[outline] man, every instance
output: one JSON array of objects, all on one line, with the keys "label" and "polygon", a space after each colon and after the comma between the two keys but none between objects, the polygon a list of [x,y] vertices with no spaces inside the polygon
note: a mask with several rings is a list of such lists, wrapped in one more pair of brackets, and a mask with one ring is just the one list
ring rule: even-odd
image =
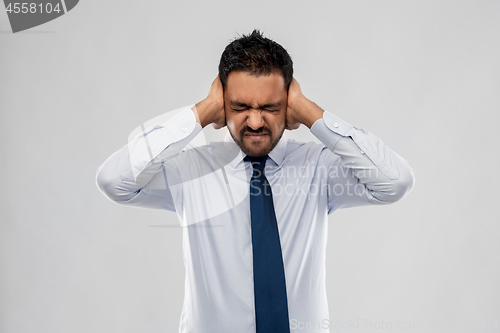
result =
[{"label": "man", "polygon": [[[107,159],[97,172],[97,186],[110,199],[121,204],[176,211],[183,227],[183,248],[186,273],[185,296],[179,332],[275,332],[329,332],[329,319],[325,282],[325,255],[328,225],[328,214],[340,208],[364,205],[393,203],[403,198],[414,185],[413,172],[406,161],[387,147],[371,133],[353,126],[321,108],[302,94],[299,84],[293,77],[292,60],[283,47],[254,31],[231,42],[221,56],[219,75],[213,82],[208,97],[195,105],[181,109],[174,117],[164,123],[149,127],[127,145]],[[217,128],[227,126],[230,135],[222,142],[198,145],[189,145],[208,123]],[[323,144],[297,142],[282,136],[285,129],[294,130],[301,124],[306,125]]]}]

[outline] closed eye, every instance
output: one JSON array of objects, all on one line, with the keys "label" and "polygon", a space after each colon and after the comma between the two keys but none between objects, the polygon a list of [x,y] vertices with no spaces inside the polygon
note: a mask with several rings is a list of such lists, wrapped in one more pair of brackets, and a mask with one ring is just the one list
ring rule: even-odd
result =
[{"label": "closed eye", "polygon": [[[278,112],[281,110],[277,109],[262,109],[263,111],[270,112]],[[238,112],[242,112],[248,110],[247,108],[239,109],[231,108],[233,111]]]},{"label": "closed eye", "polygon": [[[280,102],[276,102],[274,103],[270,103],[259,105],[258,104],[258,109],[259,109],[263,111],[275,113],[280,111],[281,109],[281,104]],[[251,109],[251,106],[247,104],[237,101],[233,101],[229,103],[231,108],[234,112],[242,112]]]}]

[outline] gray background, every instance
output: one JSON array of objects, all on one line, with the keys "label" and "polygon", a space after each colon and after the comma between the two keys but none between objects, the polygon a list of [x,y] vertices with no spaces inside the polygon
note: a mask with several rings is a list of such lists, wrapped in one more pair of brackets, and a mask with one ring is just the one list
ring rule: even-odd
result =
[{"label": "gray background", "polygon": [[[258,27],[289,50],[295,63],[295,75],[307,97],[355,126],[368,129],[410,162],[416,174],[416,187],[404,200],[393,205],[338,211],[330,216],[327,274],[332,332],[376,331],[381,332],[500,332],[499,158],[500,50],[500,1],[276,1],[108,1],[84,0],[65,16],[21,34],[11,34],[5,11],[0,9],[0,133],[2,182],[0,240],[0,332],[177,332],[184,292],[181,233],[174,213],[118,206],[105,198],[95,186],[95,170],[107,157],[127,143],[129,133],[141,123],[170,110],[204,99],[215,76],[221,51],[232,38]],[[307,130],[298,133],[303,140],[312,139]]]}]

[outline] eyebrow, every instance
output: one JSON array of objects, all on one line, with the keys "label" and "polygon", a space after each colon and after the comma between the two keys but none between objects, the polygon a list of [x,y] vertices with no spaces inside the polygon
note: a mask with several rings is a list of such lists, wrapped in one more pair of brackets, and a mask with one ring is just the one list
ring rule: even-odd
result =
[{"label": "eyebrow", "polygon": [[[276,102],[274,103],[270,103],[262,105],[258,105],[259,109],[278,107],[282,104],[280,102]],[[252,107],[244,103],[236,101],[232,101],[230,106],[237,107],[251,108]]]}]

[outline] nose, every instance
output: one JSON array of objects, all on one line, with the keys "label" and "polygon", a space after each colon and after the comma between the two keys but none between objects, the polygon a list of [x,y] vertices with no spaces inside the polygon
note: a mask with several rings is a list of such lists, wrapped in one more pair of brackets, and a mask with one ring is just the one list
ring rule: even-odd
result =
[{"label": "nose", "polygon": [[264,120],[262,115],[262,111],[258,110],[250,110],[247,120],[247,126],[253,129],[253,130],[257,130],[264,126]]}]

